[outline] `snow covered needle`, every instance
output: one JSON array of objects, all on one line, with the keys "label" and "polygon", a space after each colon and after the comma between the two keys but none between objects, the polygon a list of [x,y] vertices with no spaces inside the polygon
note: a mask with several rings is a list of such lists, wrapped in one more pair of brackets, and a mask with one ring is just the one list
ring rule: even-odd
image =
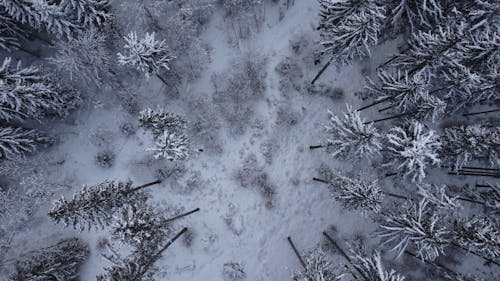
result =
[{"label": "snow covered needle", "polygon": [[406,177],[411,177],[412,182],[420,182],[426,177],[425,169],[429,164],[436,165],[440,164],[438,152],[441,148],[441,143],[435,131],[424,132],[424,125],[415,121],[404,127],[395,127],[390,130],[387,136],[389,156],[390,160],[384,165],[389,166],[393,166],[398,170],[402,171]]},{"label": "snow covered needle", "polygon": [[383,194],[380,187],[376,181],[365,181],[355,178],[350,178],[338,175],[336,175],[332,181],[332,183],[329,188],[335,199],[340,200],[346,209],[359,211],[364,215],[371,212],[376,213],[380,211]]},{"label": "snow covered needle", "polygon": [[371,281],[402,281],[406,278],[393,270],[385,270],[382,263],[380,253],[375,251],[375,254],[369,257],[357,255],[353,258],[353,265],[356,270],[354,270],[351,272],[355,277],[356,280]]},{"label": "snow covered needle", "polygon": [[330,116],[329,124],[326,126],[326,130],[329,136],[327,143],[333,147],[332,156],[344,159],[353,156],[368,159],[377,155],[382,147],[380,140],[380,135],[372,123],[364,124],[364,120],[360,116],[359,112],[358,112],[347,105],[347,112],[343,113],[345,118],[341,119],[330,111],[328,111]]},{"label": "snow covered needle", "polygon": [[138,38],[136,32],[130,32],[124,39],[126,43],[124,47],[128,52],[125,54],[118,53],[119,64],[124,65],[135,66],[137,70],[146,73],[146,75],[153,74],[160,74],[161,69],[170,70],[169,62],[176,57],[170,55],[170,50],[166,45],[164,40],[161,41],[155,40],[155,33],[146,33],[143,38]]},{"label": "snow covered needle", "polygon": [[148,148],[149,151],[155,151],[154,158],[158,159],[177,160],[181,160],[186,158],[189,154],[189,141],[185,135],[178,133],[165,131],[157,138],[153,147]]},{"label": "snow covered needle", "polygon": [[321,248],[316,248],[310,251],[305,255],[304,260],[306,268],[301,271],[295,272],[292,277],[294,281],[331,281],[340,280],[341,275],[335,273],[335,269],[332,261]]},{"label": "snow covered needle", "polygon": [[434,205],[438,208],[453,210],[460,208],[460,204],[458,202],[457,197],[449,196],[446,192],[446,185],[436,185],[422,184],[418,186],[418,194],[429,201],[430,203]]},{"label": "snow covered needle", "polygon": [[455,232],[455,238],[458,244],[463,248],[480,252],[494,259],[500,256],[500,233],[494,222],[487,217],[481,216],[474,216],[468,220],[462,220],[458,222]]},{"label": "snow covered needle", "polygon": [[408,208],[399,213],[386,216],[385,222],[381,224],[381,230],[377,231],[377,235],[382,238],[383,244],[395,244],[391,250],[397,251],[399,257],[411,243],[416,248],[418,256],[423,260],[433,260],[440,255],[444,253],[444,248],[450,241],[446,238],[448,231],[443,227],[439,228],[438,223],[441,219],[439,215],[431,211],[428,207],[429,203],[425,198],[418,203],[414,202],[410,202]]}]

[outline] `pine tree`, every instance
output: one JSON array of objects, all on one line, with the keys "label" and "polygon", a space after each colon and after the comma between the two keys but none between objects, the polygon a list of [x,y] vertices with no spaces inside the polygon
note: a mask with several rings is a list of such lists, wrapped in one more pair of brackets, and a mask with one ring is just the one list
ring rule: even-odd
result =
[{"label": "pine tree", "polygon": [[300,271],[296,271],[292,276],[293,281],[334,281],[339,280],[340,276],[335,267],[331,258],[319,247],[318,247],[304,254],[305,268]]},{"label": "pine tree", "polygon": [[33,66],[27,67],[22,67],[19,61],[16,67],[11,67],[11,59],[6,57],[0,68],[0,118],[4,120],[21,119],[27,117],[38,119],[51,115],[60,116],[64,116],[68,114],[70,110],[74,109],[80,101],[80,97],[76,92],[64,87],[53,80],[53,78],[43,74],[39,68]]},{"label": "pine tree", "polygon": [[71,16],[73,22],[74,22],[81,26],[85,29],[102,29],[107,22],[113,18],[112,14],[110,13],[111,5],[108,0],[61,0],[59,5],[63,12],[67,15]]},{"label": "pine tree", "polygon": [[338,58],[344,62],[348,62],[355,58],[370,55],[370,47],[377,44],[384,18],[385,11],[384,7],[380,6],[376,1],[368,0],[370,1],[347,1],[347,3],[363,3],[358,5],[355,12],[346,16],[340,21],[334,21],[327,25],[323,26],[320,30],[320,34],[321,38],[320,42],[324,48],[324,52],[331,53],[333,57]]},{"label": "pine tree", "polygon": [[381,189],[377,182],[378,181],[365,181],[358,178],[350,178],[339,175],[334,175],[329,188],[335,199],[340,201],[345,208],[355,211],[359,211],[365,215],[369,213],[378,213],[381,208],[383,194]]},{"label": "pine tree", "polygon": [[1,48],[7,51],[11,51],[13,49],[18,49],[20,46],[19,39],[26,39],[23,31],[19,25],[13,20],[2,10],[0,10],[0,48]]},{"label": "pine tree", "polygon": [[188,138],[184,134],[166,131],[165,131],[155,139],[155,144],[151,147],[147,149],[154,152],[154,158],[159,159],[166,159],[171,161],[176,160],[180,160],[185,159],[189,156],[190,152],[190,144]]},{"label": "pine tree", "polygon": [[80,280],[79,274],[80,266],[87,260],[90,255],[89,247],[77,238],[72,238],[63,240],[55,245],[37,251],[32,255],[16,262],[15,267],[15,272],[9,276],[9,280],[14,281],[52,281],[56,280],[75,281]]},{"label": "pine tree", "polygon": [[453,164],[457,170],[463,166],[473,161],[481,161],[489,163],[492,166],[500,166],[500,157],[498,149],[500,145],[500,127],[489,127],[478,125],[471,125],[467,126],[445,128],[445,133],[443,139],[443,157]]},{"label": "pine tree", "polygon": [[98,226],[103,227],[110,224],[113,214],[121,208],[129,204],[145,202],[148,197],[141,189],[144,187],[157,183],[159,181],[137,187],[133,187],[131,181],[124,182],[106,181],[93,186],[85,186],[68,201],[63,197],[54,203],[56,204],[48,214],[56,223],[62,222],[67,226],[72,226],[75,230],[78,225],[82,232],[85,228],[90,229],[94,226]]},{"label": "pine tree", "polygon": [[28,153],[34,152],[38,146],[48,144],[52,142],[51,138],[48,137],[35,130],[22,128],[9,127],[5,127],[1,126],[0,129],[0,159],[12,159],[19,156],[22,156]]},{"label": "pine tree", "polygon": [[130,32],[124,39],[126,43],[124,47],[127,51],[125,54],[118,53],[119,64],[131,66],[142,72],[146,73],[146,75],[152,74],[159,75],[161,74],[162,70],[170,70],[170,63],[175,57],[170,54],[170,50],[166,45],[164,40],[160,41],[155,39],[155,33],[146,33],[143,38],[138,38],[136,32]]},{"label": "pine tree", "polygon": [[441,163],[438,153],[441,148],[441,144],[438,137],[432,129],[424,133],[424,125],[415,121],[403,127],[395,127],[390,130],[387,135],[387,140],[388,160],[384,165],[393,167],[402,173],[406,177],[410,177],[413,182],[421,182],[426,176],[425,170],[428,165],[437,165]]},{"label": "pine tree", "polygon": [[418,184],[418,193],[422,198],[426,200],[431,204],[439,208],[444,209],[455,210],[461,207],[458,201],[457,197],[450,196],[446,191],[447,187],[446,185],[422,184]]},{"label": "pine tree", "polygon": [[120,209],[114,217],[112,225],[112,234],[114,238],[139,248],[142,245],[150,243],[159,243],[164,237],[168,237],[171,233],[171,229],[168,224],[167,220],[152,208],[146,205],[134,202]]},{"label": "pine tree", "polygon": [[379,150],[381,149],[382,145],[380,141],[381,137],[376,128],[371,124],[366,124],[358,112],[347,106],[347,111],[344,115],[343,120],[329,111],[330,118],[326,130],[329,136],[327,145],[332,146],[332,156],[344,159],[349,158],[353,156],[359,159],[369,159],[380,154]]},{"label": "pine tree", "polygon": [[430,31],[425,32],[421,31],[414,33],[408,43],[410,48],[403,53],[396,55],[391,61],[389,65],[407,70],[412,74],[419,72],[427,72],[431,75],[444,65],[450,61],[460,60],[458,48],[459,44],[462,44],[464,40],[468,40],[465,34],[466,25],[462,22],[454,24],[441,25]]},{"label": "pine tree", "polygon": [[162,109],[155,110],[148,108],[140,112],[139,125],[143,128],[151,131],[155,137],[161,136],[165,131],[174,132],[180,132],[186,128],[186,120],[180,116]]},{"label": "pine tree", "polygon": [[382,240],[384,245],[390,244],[394,245],[391,250],[396,251],[400,257],[410,244],[417,249],[417,256],[424,260],[432,260],[444,253],[444,249],[449,243],[448,234],[448,230],[444,227],[439,226],[442,220],[440,216],[434,212],[429,207],[429,201],[424,199],[419,202],[408,202],[408,205],[403,210],[396,213],[387,215],[384,219],[385,220],[381,225],[377,234]]},{"label": "pine tree", "polygon": [[474,216],[467,220],[459,219],[455,225],[454,238],[457,243],[460,247],[484,254],[488,257],[495,259],[500,257],[500,232],[497,227],[495,222],[489,218],[484,216]]},{"label": "pine tree", "polygon": [[153,247],[144,247],[139,251],[135,252],[131,256],[123,258],[117,252],[113,250],[111,255],[105,255],[104,257],[112,263],[113,265],[104,269],[106,273],[97,276],[97,281],[152,281],[154,273],[156,269],[154,264],[160,259],[165,251],[183,234],[188,230],[184,228],[172,238],[167,241],[169,242],[163,242],[164,245],[157,244]]},{"label": "pine tree", "polygon": [[388,19],[389,24],[396,33],[409,27],[409,31],[413,33],[418,30],[423,28],[427,29],[433,27],[435,23],[440,22],[444,16],[443,13],[443,9],[441,6],[441,1],[437,0],[398,0],[394,1],[389,1],[388,10],[389,14]]},{"label": "pine tree", "polygon": [[378,81],[376,82],[369,80],[367,88],[370,94],[374,95],[375,99],[381,101],[387,101],[396,108],[403,112],[406,112],[416,104],[420,104],[429,97],[430,77],[426,72],[418,72],[412,75],[407,71],[388,71],[382,68],[377,71]]},{"label": "pine tree", "polygon": [[71,80],[81,81],[87,84],[94,84],[100,87],[105,82],[114,81],[114,77],[113,64],[108,49],[105,36],[101,33],[93,31],[85,31],[72,41],[61,41],[57,42],[55,47],[57,51],[54,57],[49,58],[49,61],[60,73],[69,75]]},{"label": "pine tree", "polygon": [[367,281],[401,281],[406,280],[404,276],[391,269],[392,270],[386,270],[383,265],[380,254],[379,252],[375,252],[372,256],[367,257],[358,253],[352,257],[352,264],[354,269],[349,272],[354,276],[354,280]]},{"label": "pine tree", "polygon": [[29,25],[35,29],[39,29],[43,27],[42,17],[37,9],[36,4],[39,0],[34,1],[28,0],[0,0],[0,6],[5,10],[8,15],[18,22]]}]

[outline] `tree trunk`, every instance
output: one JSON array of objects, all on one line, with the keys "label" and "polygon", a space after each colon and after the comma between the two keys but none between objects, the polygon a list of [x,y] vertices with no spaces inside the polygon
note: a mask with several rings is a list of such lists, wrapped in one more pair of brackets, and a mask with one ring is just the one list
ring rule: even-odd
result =
[{"label": "tree trunk", "polygon": [[196,209],[190,211],[173,217],[166,220],[167,223],[184,217],[190,215],[199,211],[200,211],[200,208],[196,208]]},{"label": "tree trunk", "polygon": [[326,184],[330,184],[328,181],[314,177],[313,176],[313,181],[316,181],[321,182]]},{"label": "tree trunk", "polygon": [[470,116],[474,115],[485,114],[489,113],[496,112],[500,111],[500,109],[494,109],[496,110],[491,110],[485,111],[475,112],[464,114],[462,115],[465,116]]},{"label": "tree trunk", "polygon": [[391,99],[393,97],[388,97],[374,102],[373,103],[362,107],[358,109],[357,110],[357,111],[361,111],[369,108],[378,104],[382,103]]},{"label": "tree trunk", "polygon": [[326,70],[328,68],[335,57],[333,55],[329,60],[322,68],[317,74],[311,82],[311,85],[315,85],[314,84]]},{"label": "tree trunk", "polygon": [[310,151],[311,150],[326,147],[323,145],[311,145],[313,146],[309,146]]},{"label": "tree trunk", "polygon": [[452,242],[451,244],[456,247],[459,248],[468,253],[471,253],[478,257],[483,259],[487,261],[488,263],[492,263],[498,266],[500,266],[500,263],[497,262],[489,258],[483,256],[476,252],[465,248],[461,246],[455,242]]},{"label": "tree trunk", "polygon": [[365,122],[363,124],[375,123],[387,120],[394,119],[402,117],[416,113],[413,111],[409,112],[408,112],[392,116],[384,118],[371,121]]},{"label": "tree trunk", "polygon": [[147,187],[157,184],[161,183],[161,180],[155,180],[155,181],[144,184],[140,186],[134,188],[129,191],[129,193],[131,193]]},{"label": "tree trunk", "polygon": [[292,240],[291,241],[291,237],[288,237],[287,239],[293,250],[295,254],[299,260],[304,269],[307,270],[307,266],[302,257],[299,253]]}]

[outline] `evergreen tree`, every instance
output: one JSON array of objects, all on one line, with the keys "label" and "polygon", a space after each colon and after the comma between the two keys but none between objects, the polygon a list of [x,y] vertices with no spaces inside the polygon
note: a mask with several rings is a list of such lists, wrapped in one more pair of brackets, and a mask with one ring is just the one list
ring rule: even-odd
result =
[{"label": "evergreen tree", "polygon": [[0,159],[10,159],[14,158],[18,156],[22,156],[26,154],[34,151],[38,146],[50,143],[52,140],[48,137],[35,130],[22,128],[6,127],[0,127]]},{"label": "evergreen tree", "polygon": [[417,256],[424,260],[432,260],[444,253],[444,249],[449,243],[447,236],[449,232],[443,227],[439,226],[442,220],[440,216],[434,212],[429,207],[429,201],[424,199],[419,202],[409,202],[407,206],[403,210],[393,214],[388,214],[384,219],[385,221],[380,225],[381,229],[377,233],[382,240],[384,245],[390,244],[394,245],[391,250],[396,251],[400,257],[410,244],[415,247],[417,251]]},{"label": "evergreen tree", "polygon": [[431,130],[424,132],[424,126],[420,123],[415,121],[403,127],[395,127],[390,130],[387,135],[387,142],[388,160],[384,165],[393,167],[402,173],[406,177],[410,177],[413,182],[421,182],[426,176],[425,170],[428,165],[437,165],[441,163],[438,153],[441,147],[439,139],[435,132]]},{"label": "evergreen tree", "polygon": [[154,158],[159,159],[176,160],[180,160],[185,159],[189,156],[190,152],[190,144],[188,138],[183,134],[173,132],[165,131],[155,139],[155,144],[151,147],[147,149],[154,152]]},{"label": "evergreen tree", "polygon": [[170,63],[175,57],[171,55],[168,47],[166,46],[165,41],[159,41],[155,39],[155,33],[146,33],[143,38],[138,38],[136,32],[130,32],[124,39],[126,43],[124,47],[127,51],[125,54],[118,53],[119,64],[131,66],[142,72],[146,73],[147,75],[152,74],[159,75],[164,70],[170,70]]},{"label": "evergreen tree", "polygon": [[334,175],[329,188],[335,199],[340,201],[344,207],[350,210],[359,211],[363,214],[374,213],[378,213],[381,208],[383,194],[380,187],[376,181],[365,181],[358,178],[350,178],[339,175]]},{"label": "evergreen tree", "polygon": [[371,256],[365,256],[358,253],[352,257],[352,263],[354,270],[350,271],[354,278],[354,280],[367,281],[401,281],[405,280],[405,276],[401,275],[394,270],[386,270],[383,265],[379,251]]},{"label": "evergreen tree", "polygon": [[49,76],[42,74],[41,70],[36,67],[22,67],[19,61],[16,67],[11,67],[11,58],[6,58],[0,68],[0,118],[8,121],[12,119],[20,119],[24,117],[31,117],[37,119],[50,115],[63,116],[67,115],[70,110],[74,109],[81,99],[78,94],[71,90],[66,88],[52,80]]},{"label": "evergreen tree", "polygon": [[351,107],[347,106],[347,111],[344,115],[343,120],[329,111],[330,118],[326,130],[328,134],[328,144],[331,148],[333,156],[343,159],[349,158],[353,156],[359,159],[369,159],[380,154],[379,150],[381,149],[382,145],[380,141],[381,137],[376,128],[371,123],[367,124],[361,118],[359,112],[355,111]]},{"label": "evergreen tree", "polygon": [[54,57],[49,58],[49,61],[60,73],[69,75],[71,80],[81,81],[87,84],[93,84],[100,86],[107,82],[115,80],[112,61],[106,45],[106,39],[103,34],[95,31],[85,31],[72,41],[61,41],[57,42],[55,47],[57,51]]},{"label": "evergreen tree", "polygon": [[303,259],[305,263],[305,268],[300,271],[296,271],[292,276],[293,281],[332,281],[339,280],[340,276],[335,267],[331,258],[319,247],[318,247],[310,251],[305,254]]},{"label": "evergreen tree", "polygon": [[0,48],[10,52],[13,49],[18,49],[20,46],[19,39],[24,39],[26,38],[23,31],[19,25],[13,20],[2,10],[0,10]]},{"label": "evergreen tree", "polygon": [[368,79],[368,89],[370,94],[374,96],[376,100],[382,101],[382,100],[390,102],[393,106],[403,112],[406,112],[416,104],[419,104],[428,99],[429,95],[430,81],[430,76],[424,72],[418,72],[412,75],[407,71],[388,71],[382,68],[377,71],[378,81],[376,82]]},{"label": "evergreen tree", "polygon": [[102,29],[105,23],[109,21],[113,18],[112,14],[110,13],[111,7],[109,0],[61,0],[59,5],[64,13],[71,16],[73,22],[74,22],[81,26],[85,29]]},{"label": "evergreen tree", "polygon": [[438,208],[444,209],[455,210],[461,207],[458,202],[457,197],[450,196],[446,191],[447,188],[446,185],[436,185],[424,184],[420,184],[416,187],[418,187],[418,194],[424,199],[430,203]]},{"label": "evergreen tree", "polygon": [[412,33],[423,28],[428,29],[434,26],[435,24],[440,22],[444,16],[443,13],[443,9],[439,0],[397,0],[393,1],[388,1],[388,10],[389,14],[388,19],[388,23],[395,32],[401,31],[409,27],[409,31]]},{"label": "evergreen tree", "polygon": [[41,0],[34,0],[36,1],[28,0],[0,0],[0,4],[7,14],[15,20],[20,23],[29,25],[35,29],[39,29],[44,26],[41,14],[37,9],[36,3]]},{"label": "evergreen tree", "polygon": [[484,216],[474,216],[467,220],[458,220],[455,225],[454,238],[458,245],[463,248],[482,253],[488,257],[495,259],[500,257],[500,232],[494,221]]},{"label": "evergreen tree", "polygon": [[163,254],[168,248],[172,244],[188,230],[184,228],[172,238],[167,241],[164,245],[159,244],[149,245],[152,247],[144,247],[139,251],[135,252],[131,256],[123,258],[115,251],[111,249],[113,253],[110,255],[103,256],[110,261],[113,265],[109,267],[105,268],[105,273],[97,276],[97,281],[152,281],[156,269],[154,264],[161,258]]},{"label": "evergreen tree", "polygon": [[443,157],[458,169],[467,164],[473,161],[481,161],[489,163],[492,166],[500,166],[500,157],[498,147],[500,147],[500,127],[489,127],[478,125],[471,125],[467,126],[445,128],[445,133],[443,139]]},{"label": "evergreen tree", "polygon": [[180,116],[162,109],[155,110],[148,108],[140,112],[139,123],[142,128],[153,131],[152,132],[155,137],[161,136],[165,131],[174,132],[180,132],[186,128],[186,120]]},{"label": "evergreen tree", "polygon": [[34,254],[15,263],[15,271],[10,275],[9,280],[14,281],[53,281],[57,280],[76,281],[80,280],[79,274],[80,266],[87,260],[90,255],[89,247],[77,238],[71,238],[63,240],[55,245],[36,251]]},{"label": "evergreen tree", "polygon": [[333,57],[338,58],[344,62],[348,62],[357,57],[370,55],[370,47],[377,44],[384,18],[385,10],[377,1],[367,0],[369,1],[340,1],[339,6],[347,5],[352,7],[341,7],[339,11],[349,11],[356,10],[351,14],[346,15],[340,20],[338,10],[334,9],[323,9],[321,15],[323,19],[328,18],[327,13],[333,11],[332,19],[326,21],[322,20],[320,27],[321,44],[324,46],[324,52],[331,53]]},{"label": "evergreen tree", "polygon": [[129,204],[138,204],[146,201],[148,197],[141,189],[145,187],[159,182],[158,181],[138,187],[133,187],[131,181],[124,182],[106,181],[93,186],[85,186],[68,201],[63,197],[54,203],[56,204],[48,214],[56,223],[62,222],[67,226],[71,225],[75,230],[78,226],[82,231],[86,228],[90,230],[92,227],[97,225],[103,227],[110,224],[113,214],[119,209]]},{"label": "evergreen tree", "polygon": [[153,208],[143,204],[134,202],[120,209],[114,217],[112,225],[112,234],[114,238],[139,248],[142,245],[150,243],[160,243],[162,238],[167,237],[171,234],[171,230],[166,219],[155,211]]}]

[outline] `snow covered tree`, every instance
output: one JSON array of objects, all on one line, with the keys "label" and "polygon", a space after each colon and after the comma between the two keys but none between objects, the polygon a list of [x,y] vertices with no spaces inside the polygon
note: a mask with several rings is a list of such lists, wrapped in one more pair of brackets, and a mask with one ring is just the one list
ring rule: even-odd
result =
[{"label": "snow covered tree", "polygon": [[303,270],[297,271],[293,273],[292,278],[295,281],[334,281],[339,280],[340,276],[331,258],[319,247],[318,247],[310,251],[305,254],[303,259],[305,263],[305,267]]},{"label": "snow covered tree", "polygon": [[151,74],[160,75],[163,70],[170,70],[170,63],[175,57],[170,54],[170,50],[166,45],[164,40],[160,41],[155,39],[155,33],[146,33],[143,38],[138,38],[136,32],[130,32],[124,39],[126,43],[124,47],[127,51],[126,54],[118,53],[118,64],[131,66],[144,73],[147,75]]},{"label": "snow covered tree", "polygon": [[387,9],[389,13],[388,18],[388,23],[396,33],[409,27],[409,31],[412,33],[423,28],[427,29],[431,28],[443,18],[443,9],[439,0],[394,0],[388,1],[388,5]]},{"label": "snow covered tree", "polygon": [[180,237],[187,231],[187,228],[183,228],[180,232],[176,234],[173,238],[168,240],[164,245],[156,245],[156,247],[146,247],[128,257],[123,258],[115,251],[111,249],[113,253],[110,255],[103,256],[113,264],[113,265],[104,269],[106,273],[97,276],[97,281],[152,281],[155,270],[154,264],[160,259],[165,251]]},{"label": "snow covered tree", "polygon": [[418,184],[418,193],[422,198],[426,200],[431,204],[439,208],[444,209],[455,210],[461,207],[458,201],[457,197],[450,196],[446,191],[447,186],[445,185]]},{"label": "snow covered tree", "polygon": [[328,144],[331,148],[333,156],[343,159],[349,158],[353,156],[359,159],[369,159],[380,154],[379,150],[382,148],[381,137],[374,125],[370,123],[366,125],[363,119],[361,119],[359,112],[354,110],[349,106],[347,106],[347,111],[344,115],[343,120],[329,111],[330,118],[326,130],[328,134]]},{"label": "snow covered tree", "polygon": [[369,79],[367,88],[370,94],[374,96],[377,101],[387,101],[400,111],[405,112],[417,105],[428,99],[430,84],[430,76],[424,72],[418,72],[414,74],[409,74],[408,71],[388,71],[382,68],[377,71],[378,81],[376,82]]},{"label": "snow covered tree", "polygon": [[467,220],[459,219],[455,225],[454,238],[459,246],[465,249],[476,251],[494,259],[500,257],[500,231],[499,231],[496,223],[490,218],[483,216],[474,216]]},{"label": "snow covered tree", "polygon": [[14,119],[21,119],[25,117],[29,117],[37,119],[51,115],[64,116],[68,114],[70,110],[74,109],[80,101],[80,97],[76,92],[64,87],[53,80],[53,78],[43,74],[39,68],[33,66],[27,67],[22,67],[20,62],[14,67],[11,66],[11,58],[5,58],[0,68],[0,118],[7,121]]},{"label": "snow covered tree", "polygon": [[171,230],[165,218],[159,214],[152,208],[144,204],[134,202],[123,207],[115,214],[112,225],[112,234],[114,238],[134,246],[139,247],[145,243],[160,243],[163,238],[170,236]]},{"label": "snow covered tree", "polygon": [[154,152],[154,158],[159,159],[176,160],[180,160],[185,159],[189,156],[190,152],[190,143],[188,139],[184,134],[180,133],[170,132],[167,130],[162,133],[162,134],[155,138],[155,142],[153,146],[147,149]]},{"label": "snow covered tree", "polygon": [[161,136],[165,131],[174,132],[180,132],[187,127],[186,126],[187,121],[181,116],[167,111],[163,109],[154,110],[150,108],[146,108],[146,109],[140,112],[139,125],[143,128],[151,131],[155,137]]},{"label": "snow covered tree", "polygon": [[397,171],[402,172],[405,177],[410,177],[413,182],[421,182],[426,176],[425,170],[428,165],[439,165],[441,161],[438,154],[441,148],[441,144],[437,135],[434,130],[424,131],[424,125],[415,121],[403,127],[395,127],[389,130],[387,137],[387,162],[383,165],[394,167]]},{"label": "snow covered tree", "polygon": [[417,256],[424,260],[432,260],[444,253],[444,249],[449,243],[448,235],[449,231],[444,227],[439,226],[442,220],[440,216],[434,212],[429,207],[429,201],[424,199],[419,202],[408,202],[408,205],[403,210],[393,214],[388,214],[384,219],[377,234],[382,240],[384,245],[390,244],[394,245],[391,250],[396,252],[400,257],[410,244],[415,247],[417,251]]},{"label": "snow covered tree", "polygon": [[113,214],[121,208],[129,204],[145,202],[148,197],[141,189],[160,182],[158,181],[135,187],[131,181],[124,182],[118,181],[106,181],[93,186],[85,186],[69,200],[63,197],[54,203],[56,204],[48,214],[56,223],[62,222],[67,226],[71,225],[75,230],[78,225],[82,232],[85,228],[90,229],[95,225],[103,227],[110,224]]},{"label": "snow covered tree", "polygon": [[0,0],[0,4],[7,14],[15,20],[23,24],[27,24],[36,29],[42,28],[43,24],[41,13],[38,10],[36,5],[39,0]]},{"label": "snow covered tree", "polygon": [[41,145],[46,145],[52,142],[52,139],[35,130],[31,129],[20,128],[10,127],[6,127],[0,126],[0,159],[12,159],[16,157],[25,155],[34,151]]},{"label": "snow covered tree", "polygon": [[26,39],[24,32],[21,28],[17,22],[16,22],[2,10],[0,10],[0,48],[10,52],[13,48],[16,49],[20,48],[19,39]]},{"label": "snow covered tree", "polygon": [[351,269],[350,272],[353,276],[354,280],[367,281],[401,281],[405,280],[405,277],[394,270],[386,270],[383,265],[380,254],[379,252],[375,252],[372,256],[367,257],[358,253],[352,257],[352,263],[354,270]]},{"label": "snow covered tree", "polygon": [[112,19],[112,15],[110,12],[111,6],[109,0],[61,0],[59,7],[63,10],[64,14],[71,17],[72,21],[83,27],[85,29],[102,29],[105,23]]},{"label": "snow covered tree", "polygon": [[[380,33],[383,23],[385,11],[384,7],[379,5],[377,1],[367,0],[369,1],[341,1],[340,5],[345,4],[356,4],[355,13],[347,15],[340,20],[328,22],[324,21],[320,29],[320,42],[324,48],[324,52],[329,53],[335,58],[337,58],[344,62],[348,62],[355,58],[370,55],[370,47],[377,44]],[[338,17],[334,12],[333,19]],[[328,11],[322,10],[323,13]]]},{"label": "snow covered tree", "polygon": [[500,147],[500,127],[488,127],[480,125],[471,125],[467,126],[445,128],[445,133],[443,139],[443,149],[442,153],[444,158],[448,160],[457,169],[473,161],[482,161],[487,162],[492,166],[500,166],[500,157],[498,148]]},{"label": "snow covered tree", "polygon": [[414,33],[408,43],[410,48],[402,53],[395,56],[391,61],[389,65],[407,70],[412,74],[419,72],[426,72],[433,73],[447,62],[460,59],[458,48],[459,44],[468,38],[465,34],[466,25],[462,22],[454,24],[449,24],[445,26],[440,26],[430,31],[425,32],[421,31]]},{"label": "snow covered tree", "polygon": [[333,175],[329,188],[334,198],[340,201],[344,207],[350,210],[360,211],[362,214],[373,213],[378,213],[381,208],[383,194],[381,189],[377,182],[378,181],[365,181],[359,178],[350,178],[339,175]]},{"label": "snow covered tree", "polygon": [[55,56],[48,59],[49,61],[60,73],[69,75],[71,80],[82,81],[88,84],[94,84],[100,87],[105,82],[114,81],[114,76],[113,65],[106,43],[106,39],[103,33],[99,33],[94,31],[87,31],[82,33],[76,39],[69,41],[61,41],[57,42],[55,47],[57,50]]},{"label": "snow covered tree", "polygon": [[53,281],[57,280],[76,281],[80,281],[79,271],[82,264],[87,260],[90,255],[89,247],[77,238],[69,238],[61,241],[55,245],[37,251],[33,254],[16,262],[14,267],[15,271],[10,275],[8,280],[13,281]]}]

